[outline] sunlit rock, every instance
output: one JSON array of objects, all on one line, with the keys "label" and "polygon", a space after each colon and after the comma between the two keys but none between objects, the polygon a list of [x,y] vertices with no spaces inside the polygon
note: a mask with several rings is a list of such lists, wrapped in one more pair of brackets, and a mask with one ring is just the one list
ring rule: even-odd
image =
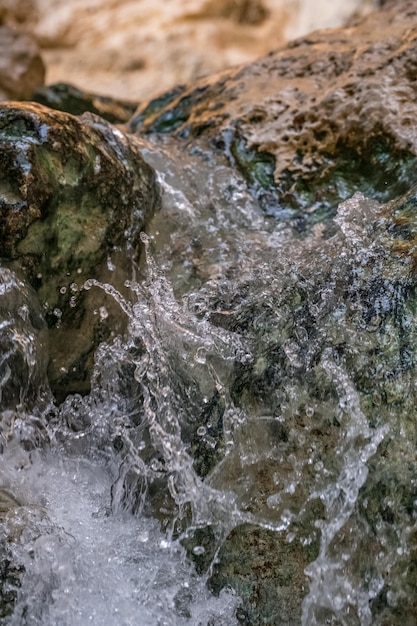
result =
[{"label": "sunlit rock", "polygon": [[301,228],[308,222],[319,221],[340,202],[359,190],[379,200],[386,201],[406,191],[416,178],[417,135],[413,121],[417,113],[415,47],[417,9],[414,2],[406,1],[394,3],[343,29],[316,32],[295,41],[252,64],[208,78],[142,104],[130,124],[130,132],[164,134],[175,138],[180,149],[195,151],[196,146],[214,151],[220,163],[227,161],[246,177],[248,184],[268,215],[280,217],[292,216]]},{"label": "sunlit rock", "polygon": [[143,161],[137,144],[101,118],[90,115],[81,119],[34,104],[4,104],[0,110],[0,160],[2,165],[0,203],[0,228],[3,257],[22,270],[37,293],[50,329],[50,381],[55,389],[88,389],[94,347],[111,332],[116,332],[120,325],[112,316],[112,303],[102,298],[90,300],[80,293],[84,280],[91,277],[110,278],[123,289],[124,281],[131,276],[132,265],[139,257],[139,233],[154,208],[157,198],[153,172]]}]

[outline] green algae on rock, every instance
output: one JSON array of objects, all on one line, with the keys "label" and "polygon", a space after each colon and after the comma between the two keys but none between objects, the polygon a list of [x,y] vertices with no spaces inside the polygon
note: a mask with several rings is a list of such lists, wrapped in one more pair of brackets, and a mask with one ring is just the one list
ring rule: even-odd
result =
[{"label": "green algae on rock", "polygon": [[94,346],[109,335],[110,329],[120,328],[117,319],[108,319],[112,305],[110,301],[93,302],[88,294],[79,295],[84,279],[94,277],[104,279],[109,276],[121,286],[131,275],[132,263],[139,258],[139,233],[157,204],[158,195],[153,170],[142,160],[139,144],[98,116],[87,114],[80,118],[35,104],[8,103],[0,107],[0,154],[1,174],[0,215],[1,257],[21,269],[37,293],[50,327],[50,346],[51,358],[49,372],[52,388],[88,390]]},{"label": "green algae on rock", "polygon": [[415,54],[417,8],[411,0],[389,4],[379,11],[342,29],[319,31],[291,43],[254,63],[204,79],[165,98],[161,96],[141,105],[129,125],[130,132],[142,133],[171,134],[183,149],[209,144],[218,157],[227,157],[234,167],[244,174],[251,188],[268,214],[282,216],[282,208],[291,210],[292,216],[312,222],[321,220],[341,202],[358,190],[381,201],[387,201],[405,192],[416,178],[417,135],[412,121],[417,114],[416,99],[417,88]]}]

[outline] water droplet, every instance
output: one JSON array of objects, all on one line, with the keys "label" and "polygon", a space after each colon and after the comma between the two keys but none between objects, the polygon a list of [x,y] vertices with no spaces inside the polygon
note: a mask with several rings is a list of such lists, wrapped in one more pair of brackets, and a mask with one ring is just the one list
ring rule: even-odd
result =
[{"label": "water droplet", "polygon": [[202,546],[195,546],[193,549],[193,553],[196,555],[201,555],[205,553],[205,548]]}]

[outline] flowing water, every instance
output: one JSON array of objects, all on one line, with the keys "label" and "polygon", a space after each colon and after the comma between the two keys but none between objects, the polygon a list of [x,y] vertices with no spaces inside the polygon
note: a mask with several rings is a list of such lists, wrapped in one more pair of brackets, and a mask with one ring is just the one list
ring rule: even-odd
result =
[{"label": "flowing water", "polygon": [[[416,535],[415,430],[412,417],[417,381],[414,369],[415,323],[414,286],[409,261],[390,252],[384,208],[358,194],[340,206],[333,220],[307,226],[265,218],[242,184],[226,167],[211,168],[199,178],[190,162],[177,167],[167,154],[143,151],[158,174],[164,202],[142,239],[145,252],[142,264],[127,281],[124,296],[112,285],[86,279],[82,289],[104,291],[116,301],[128,324],[127,333],[97,349],[91,392],[88,396],[71,395],[58,407],[42,385],[47,358],[42,348],[43,325],[34,294],[6,268],[1,269],[4,357],[0,364],[1,412],[1,542],[12,568],[2,588],[16,596],[14,613],[3,621],[11,625],[128,625],[337,624],[356,625],[412,623],[415,601],[411,563]],[[231,537],[243,537],[237,553],[250,552],[250,528],[260,532],[255,552],[267,537],[280,555],[280,565],[259,570],[256,554],[248,570],[240,573]],[[255,588],[266,595],[255,610],[252,592]],[[33,385],[43,393],[33,401]]]}]

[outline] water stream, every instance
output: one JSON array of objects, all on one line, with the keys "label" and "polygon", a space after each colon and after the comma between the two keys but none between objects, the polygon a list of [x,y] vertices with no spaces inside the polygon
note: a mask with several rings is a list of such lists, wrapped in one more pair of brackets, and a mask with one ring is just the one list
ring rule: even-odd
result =
[{"label": "water stream", "polygon": [[[265,218],[238,179],[220,166],[199,179],[190,162],[177,168],[165,153],[144,150],[147,158],[158,171],[164,204],[141,239],[146,253],[126,284],[128,295],[122,295],[112,284],[87,279],[79,288],[106,291],[118,304],[128,326],[126,334],[98,347],[90,395],[71,395],[58,407],[45,390],[29,410],[30,384],[13,386],[20,408],[17,412],[6,406],[1,414],[1,487],[15,502],[0,519],[2,545],[6,545],[18,572],[7,582],[17,597],[13,615],[3,618],[7,625],[140,625],[325,624],[397,624],[399,606],[414,602],[408,566],[416,529],[415,485],[407,480],[414,454],[414,426],[410,414],[417,383],[414,367],[415,311],[408,259],[394,257],[388,247],[383,207],[359,194],[339,207],[335,218],[301,233],[293,223]],[[226,550],[235,531],[256,528],[288,555],[288,568],[298,572],[288,595],[298,598],[299,618],[284,613],[284,585],[277,574],[262,573],[278,591],[264,601],[266,617],[248,617],[244,586],[220,564],[234,555]],[[3,299],[12,298],[3,309],[2,335],[10,348],[0,365],[1,397],[6,400],[11,381],[43,380],[46,354],[33,348],[43,330],[26,311],[41,309],[22,281],[3,268],[0,275]],[[408,507],[395,503],[396,489],[407,491]]]}]

